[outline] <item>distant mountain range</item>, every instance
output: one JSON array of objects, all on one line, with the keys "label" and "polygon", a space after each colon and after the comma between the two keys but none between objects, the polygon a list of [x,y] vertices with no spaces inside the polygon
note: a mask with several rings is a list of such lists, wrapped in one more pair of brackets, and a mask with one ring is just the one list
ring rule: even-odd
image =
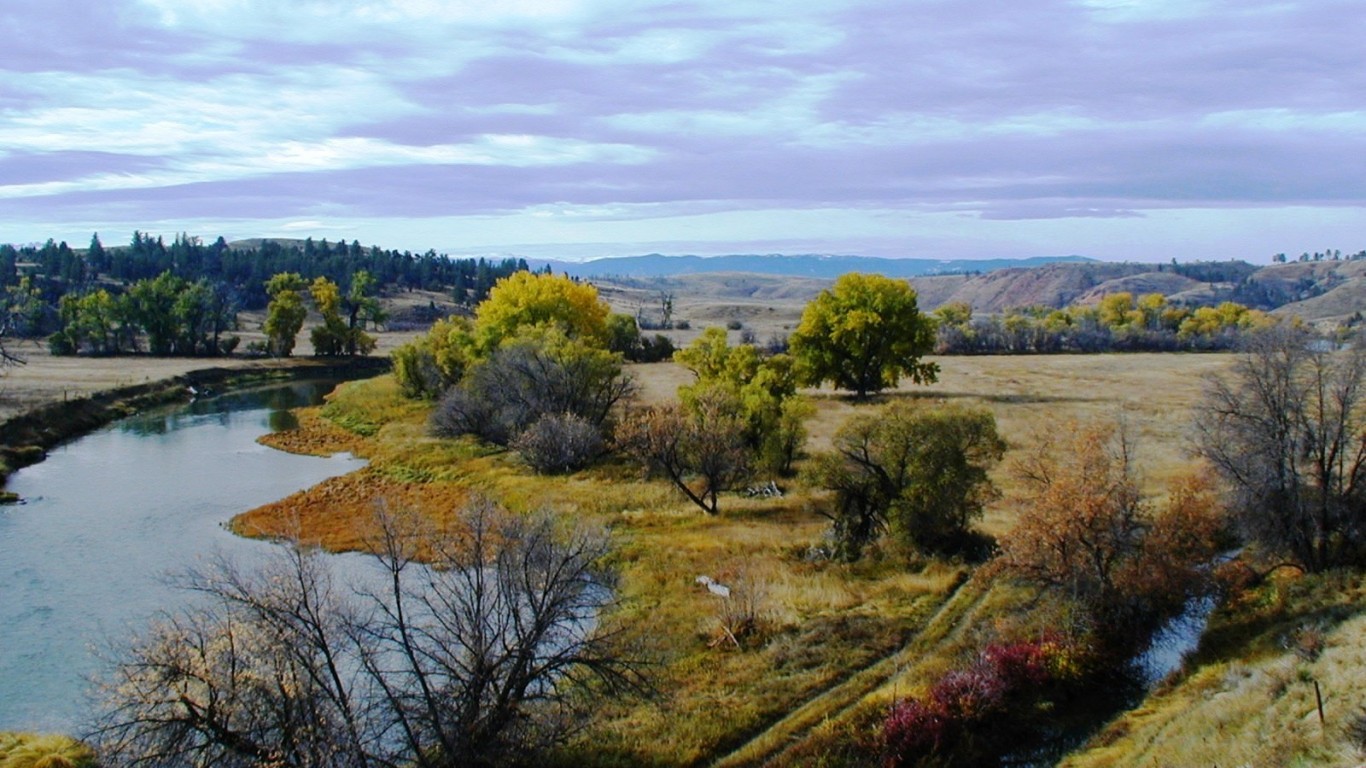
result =
[{"label": "distant mountain range", "polygon": [[891,277],[913,277],[950,274],[971,274],[1007,268],[1034,267],[1057,263],[1087,263],[1094,260],[1081,256],[1039,257],[1016,259],[941,260],[912,258],[888,258],[845,255],[779,255],[668,256],[659,254],[605,258],[582,262],[528,259],[528,263],[534,267],[550,265],[554,272],[581,277],[668,277],[693,274],[724,272],[831,279],[849,272],[879,273]]}]

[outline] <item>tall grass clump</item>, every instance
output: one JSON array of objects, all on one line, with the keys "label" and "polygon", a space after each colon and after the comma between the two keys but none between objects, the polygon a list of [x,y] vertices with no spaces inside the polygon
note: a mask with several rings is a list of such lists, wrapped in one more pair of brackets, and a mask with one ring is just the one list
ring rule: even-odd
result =
[{"label": "tall grass clump", "polygon": [[68,736],[57,734],[40,734],[0,732],[0,768],[93,768],[96,764],[93,749]]}]

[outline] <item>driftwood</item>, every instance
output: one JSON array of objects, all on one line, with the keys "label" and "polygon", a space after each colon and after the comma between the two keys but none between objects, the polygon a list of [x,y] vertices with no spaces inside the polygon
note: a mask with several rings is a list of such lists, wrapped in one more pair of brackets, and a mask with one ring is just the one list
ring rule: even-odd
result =
[{"label": "driftwood", "polygon": [[782,498],[783,492],[772,479],[765,484],[754,486],[750,486],[745,490],[748,497]]}]

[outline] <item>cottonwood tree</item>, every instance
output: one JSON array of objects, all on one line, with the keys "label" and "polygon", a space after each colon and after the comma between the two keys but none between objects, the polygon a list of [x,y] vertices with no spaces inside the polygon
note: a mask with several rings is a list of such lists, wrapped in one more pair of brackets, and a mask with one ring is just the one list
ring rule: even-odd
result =
[{"label": "cottonwood tree", "polygon": [[744,439],[752,454],[752,462],[756,468],[772,474],[790,475],[792,465],[805,442],[807,434],[803,422],[815,409],[798,392],[798,377],[793,358],[785,354],[762,355],[754,344],[729,345],[725,328],[711,327],[684,349],[674,354],[674,361],[689,369],[697,379],[694,384],[679,386],[679,395],[686,408],[694,408],[699,393],[719,390],[734,402],[744,423]]},{"label": "cottonwood tree", "polygon": [[1283,323],[1250,337],[1230,376],[1212,379],[1197,419],[1199,450],[1233,490],[1233,505],[1246,537],[1272,557],[1285,557],[1310,572],[1366,561],[1366,355],[1359,338],[1348,348],[1337,351],[1302,328]]},{"label": "cottonwood tree", "polygon": [[601,614],[612,602],[612,580],[601,566],[609,546],[602,532],[579,527],[563,534],[548,514],[515,517],[486,502],[476,502],[461,512],[457,529],[437,531],[406,517],[381,514],[373,541],[376,573],[354,592],[340,590],[323,561],[306,546],[290,546],[269,567],[248,571],[223,562],[188,578],[186,585],[206,598],[199,606],[165,617],[133,642],[104,684],[104,708],[95,732],[103,764],[141,766],[417,767],[440,768],[499,764],[564,738],[582,719],[591,698],[641,688],[643,679]]},{"label": "cottonwood tree", "polygon": [[812,483],[835,492],[834,509],[830,513],[841,558],[858,559],[864,547],[890,528],[905,545],[935,552],[963,551],[970,543],[970,524],[982,514],[984,504],[995,492],[986,472],[1001,458],[1006,446],[996,432],[995,419],[989,411],[951,406],[932,407],[908,402],[896,402],[873,414],[855,416],[840,429],[834,440],[834,451],[819,456],[810,471]]},{"label": "cottonwood tree", "polygon": [[265,284],[270,300],[263,329],[267,335],[270,354],[277,357],[289,357],[292,353],[296,338],[307,316],[307,308],[304,301],[305,281],[299,273],[281,273],[273,276]]},{"label": "cottonwood tree", "polygon": [[[373,350],[376,342],[375,338],[364,331],[364,319],[383,316],[376,301],[364,293],[374,285],[368,273],[362,271],[353,276],[351,289],[344,297],[337,284],[323,276],[315,278],[310,287],[310,293],[323,322],[311,331],[311,339],[316,354],[321,356],[364,355]],[[369,311],[363,316],[362,311],[368,307]]]},{"label": "cottonwood tree", "polygon": [[439,320],[433,324],[427,333],[395,349],[391,354],[395,376],[405,396],[435,399],[460,381],[476,356],[472,323],[466,318],[457,316]]},{"label": "cottonwood tree", "polygon": [[916,293],[907,282],[873,274],[849,273],[840,277],[832,288],[821,292],[804,310],[798,327],[790,338],[791,352],[799,362],[805,383],[818,386],[827,381],[842,389],[853,391],[858,399],[896,385],[903,375],[918,383],[933,383],[939,370],[936,364],[923,362],[921,358],[933,350],[935,339],[934,322],[918,310]]},{"label": "cottonwood tree", "polygon": [[579,339],[605,346],[607,342],[607,319],[611,309],[599,296],[596,287],[576,282],[565,276],[517,272],[499,281],[487,298],[476,309],[475,330],[480,349],[487,354],[528,327],[555,328],[571,339]]}]

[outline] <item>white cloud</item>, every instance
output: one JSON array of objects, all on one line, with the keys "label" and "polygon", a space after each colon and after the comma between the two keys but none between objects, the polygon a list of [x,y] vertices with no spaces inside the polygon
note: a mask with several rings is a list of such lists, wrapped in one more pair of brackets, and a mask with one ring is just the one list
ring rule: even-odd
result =
[{"label": "white cloud", "polygon": [[1151,21],[1163,21],[1202,16],[1211,12],[1211,0],[1079,0],[1078,4],[1093,12],[1096,18],[1106,22],[1121,23]]},{"label": "white cloud", "polygon": [[586,4],[580,0],[501,0],[497,2],[482,0],[136,0],[164,26],[205,28],[228,21],[232,28],[251,33],[262,33],[279,24],[294,25],[292,29],[276,28],[275,35],[310,37],[316,35],[321,27],[331,29],[342,25],[356,30],[355,23],[404,24],[485,24],[513,20],[552,20],[566,18],[582,11]]},{"label": "white cloud", "polygon": [[469,143],[422,146],[398,145],[374,139],[357,137],[327,139],[311,143],[292,141],[239,147],[244,151],[231,155],[201,155],[167,161],[167,169],[143,173],[96,173],[73,180],[4,185],[0,183],[0,199],[42,196],[79,192],[146,189],[204,182],[247,179],[282,173],[330,171],[385,167],[431,165],[460,165],[522,167],[540,167],[586,163],[638,164],[653,156],[650,150],[619,144],[598,144],[576,140],[524,135],[484,135]]},{"label": "white cloud", "polygon": [[1360,134],[1366,130],[1366,111],[1311,112],[1295,111],[1283,108],[1267,108],[1261,109],[1238,110],[1218,112],[1208,115],[1201,121],[1203,125],[1220,128],[1243,128],[1263,131],[1284,132],[1299,132],[1304,131]]}]

